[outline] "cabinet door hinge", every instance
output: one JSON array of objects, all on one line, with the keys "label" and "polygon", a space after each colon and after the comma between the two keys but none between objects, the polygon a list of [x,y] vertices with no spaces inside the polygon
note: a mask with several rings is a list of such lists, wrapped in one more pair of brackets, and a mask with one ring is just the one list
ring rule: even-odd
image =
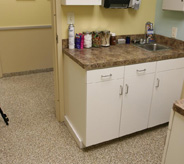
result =
[{"label": "cabinet door hinge", "polygon": [[58,33],[56,36],[56,42],[58,45]]}]

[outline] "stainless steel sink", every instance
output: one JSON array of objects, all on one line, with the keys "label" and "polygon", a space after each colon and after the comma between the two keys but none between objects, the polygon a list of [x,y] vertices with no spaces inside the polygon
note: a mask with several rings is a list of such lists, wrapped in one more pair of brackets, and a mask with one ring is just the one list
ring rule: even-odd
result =
[{"label": "stainless steel sink", "polygon": [[169,47],[162,45],[158,44],[154,43],[156,44],[134,44],[134,45],[147,50],[152,51],[166,50],[171,49]]}]

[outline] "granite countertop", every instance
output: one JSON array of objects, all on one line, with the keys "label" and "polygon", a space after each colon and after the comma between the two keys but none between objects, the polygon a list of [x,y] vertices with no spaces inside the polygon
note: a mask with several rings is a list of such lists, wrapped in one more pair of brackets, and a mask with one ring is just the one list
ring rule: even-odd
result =
[{"label": "granite countertop", "polygon": [[122,45],[118,45],[107,47],[96,48],[84,49],[75,49],[71,50],[67,48],[63,49],[63,52],[82,67],[86,70],[90,70],[120,66],[135,64],[149,62],[171,59],[177,58],[184,57],[184,50],[174,49],[173,48],[168,50],[152,51],[145,50],[139,47],[137,47],[131,44],[120,44]]},{"label": "granite countertop", "polygon": [[173,110],[184,116],[184,99],[183,99],[176,101],[173,106]]}]

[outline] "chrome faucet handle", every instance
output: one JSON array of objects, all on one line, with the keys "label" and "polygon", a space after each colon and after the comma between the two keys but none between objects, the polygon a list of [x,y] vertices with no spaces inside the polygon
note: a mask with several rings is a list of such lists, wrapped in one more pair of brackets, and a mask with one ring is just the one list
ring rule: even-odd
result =
[{"label": "chrome faucet handle", "polygon": [[140,44],[145,44],[146,43],[146,39],[140,39]]},{"label": "chrome faucet handle", "polygon": [[150,38],[152,37],[148,36],[150,37],[147,37],[146,43],[149,43],[150,42]]}]

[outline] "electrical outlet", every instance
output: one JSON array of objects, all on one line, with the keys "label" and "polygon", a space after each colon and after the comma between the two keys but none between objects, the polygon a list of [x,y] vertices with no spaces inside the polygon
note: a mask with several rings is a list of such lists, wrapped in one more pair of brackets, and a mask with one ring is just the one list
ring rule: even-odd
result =
[{"label": "electrical outlet", "polygon": [[172,38],[176,38],[177,36],[177,27],[172,27]]},{"label": "electrical outlet", "polygon": [[67,13],[67,20],[68,24],[74,24],[74,13],[70,12],[71,13]]}]

